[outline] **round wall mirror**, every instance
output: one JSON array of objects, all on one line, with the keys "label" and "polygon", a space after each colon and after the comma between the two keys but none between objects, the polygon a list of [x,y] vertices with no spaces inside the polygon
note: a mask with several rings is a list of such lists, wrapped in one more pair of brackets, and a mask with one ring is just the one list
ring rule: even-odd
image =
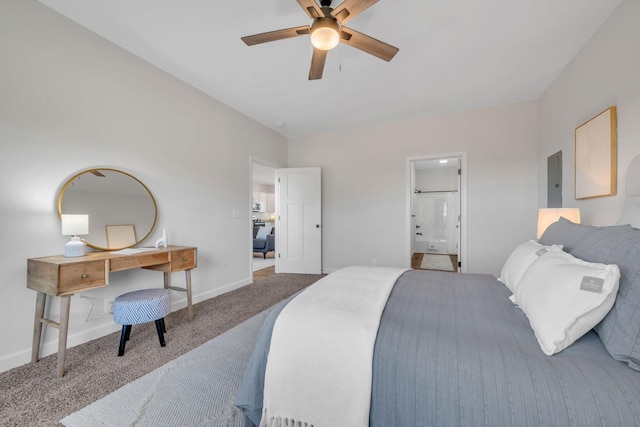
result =
[{"label": "round wall mirror", "polygon": [[100,250],[118,250],[134,246],[145,240],[154,229],[157,217],[157,204],[150,190],[139,180],[130,174],[114,169],[102,168],[84,170],[70,178],[61,189],[58,199],[58,213],[61,219],[63,214],[89,214],[89,235],[81,236],[90,247]]}]

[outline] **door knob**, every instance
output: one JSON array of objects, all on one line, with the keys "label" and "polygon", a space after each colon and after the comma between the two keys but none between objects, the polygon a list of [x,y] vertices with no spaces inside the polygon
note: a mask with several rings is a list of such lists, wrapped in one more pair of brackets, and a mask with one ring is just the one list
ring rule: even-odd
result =
[{"label": "door knob", "polygon": [[316,228],[320,228],[320,225],[318,224],[316,224]]}]

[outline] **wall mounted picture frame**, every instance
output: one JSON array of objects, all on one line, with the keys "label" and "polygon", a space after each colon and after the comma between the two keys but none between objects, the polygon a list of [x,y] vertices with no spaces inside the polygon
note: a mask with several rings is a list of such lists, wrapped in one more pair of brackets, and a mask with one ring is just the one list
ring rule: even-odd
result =
[{"label": "wall mounted picture frame", "polygon": [[575,200],[611,196],[615,196],[617,192],[617,151],[616,130],[617,126],[616,107],[612,106],[575,129]]}]

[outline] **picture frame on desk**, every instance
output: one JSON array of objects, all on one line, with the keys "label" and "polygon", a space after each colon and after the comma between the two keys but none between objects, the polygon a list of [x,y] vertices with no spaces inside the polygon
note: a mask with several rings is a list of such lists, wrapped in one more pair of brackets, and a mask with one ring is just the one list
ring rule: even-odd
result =
[{"label": "picture frame on desk", "polygon": [[105,225],[106,230],[107,246],[110,249],[120,249],[130,247],[136,245],[135,226],[132,224],[127,224],[123,225]]}]

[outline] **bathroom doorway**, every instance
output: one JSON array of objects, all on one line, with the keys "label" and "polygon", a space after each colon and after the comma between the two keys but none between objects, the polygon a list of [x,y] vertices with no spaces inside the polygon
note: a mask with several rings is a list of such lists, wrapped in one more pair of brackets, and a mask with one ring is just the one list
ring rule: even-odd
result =
[{"label": "bathroom doorway", "polygon": [[451,154],[414,158],[408,159],[408,187],[407,191],[408,205],[408,225],[407,236],[408,255],[411,267],[415,269],[450,271],[454,272],[465,271],[465,226],[466,196],[465,174],[466,158],[464,153]]}]

